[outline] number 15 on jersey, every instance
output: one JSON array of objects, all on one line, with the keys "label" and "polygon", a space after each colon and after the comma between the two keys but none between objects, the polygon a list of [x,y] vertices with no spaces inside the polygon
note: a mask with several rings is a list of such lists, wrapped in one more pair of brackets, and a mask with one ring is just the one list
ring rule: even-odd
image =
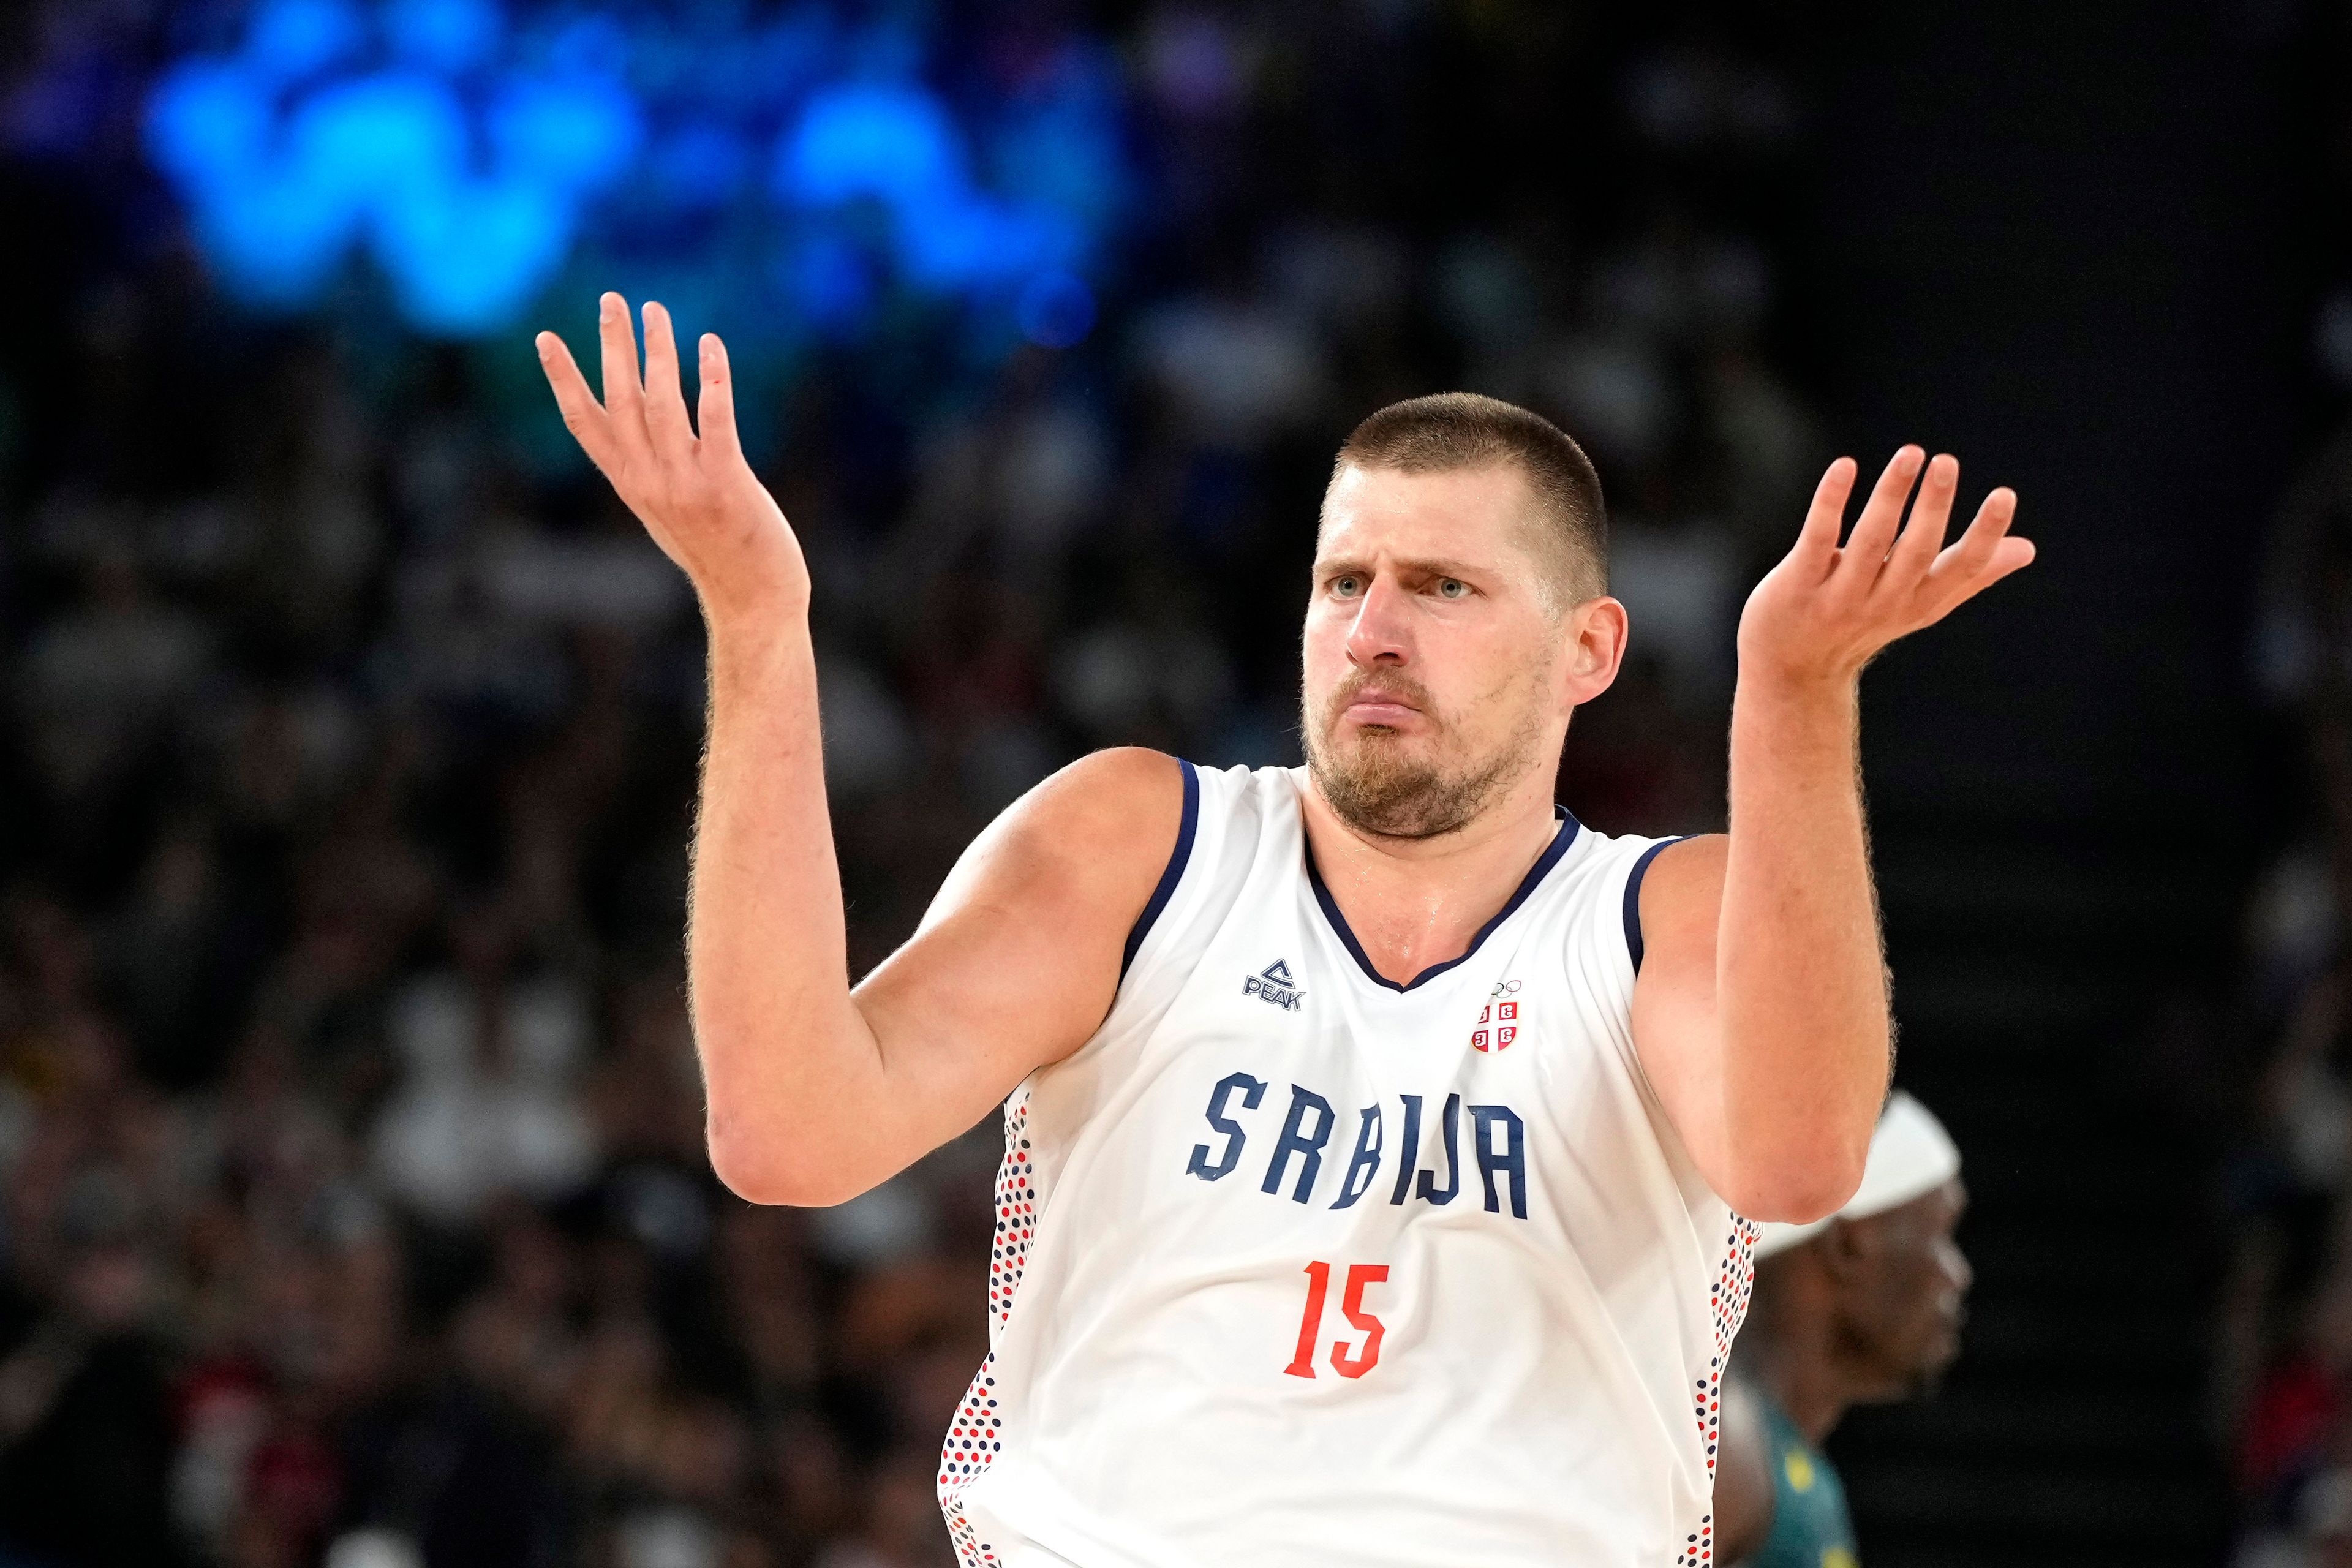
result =
[{"label": "number 15 on jersey", "polygon": [[[1390,1270],[1386,1265],[1356,1264],[1346,1268],[1339,1310],[1346,1321],[1365,1337],[1351,1352],[1349,1340],[1338,1339],[1331,1343],[1328,1361],[1332,1369],[1346,1379],[1360,1378],[1377,1364],[1385,1331],[1381,1319],[1364,1309],[1365,1289],[1386,1280]],[[1308,1285],[1296,1351],[1285,1374],[1307,1378],[1317,1377],[1315,1357],[1329,1290],[1333,1264],[1318,1260],[1305,1266]]]}]

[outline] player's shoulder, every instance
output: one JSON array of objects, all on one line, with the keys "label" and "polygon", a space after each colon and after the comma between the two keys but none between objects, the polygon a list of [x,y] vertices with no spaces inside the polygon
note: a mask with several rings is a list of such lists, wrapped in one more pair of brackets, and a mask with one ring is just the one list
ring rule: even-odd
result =
[{"label": "player's shoulder", "polygon": [[1685,951],[1711,963],[1730,839],[1726,834],[1708,834],[1656,841],[1634,861],[1628,877],[1624,903],[1627,940],[1638,972],[1644,952],[1661,947]]},{"label": "player's shoulder", "polygon": [[1009,808],[1007,815],[1037,830],[1113,836],[1154,836],[1161,824],[1181,825],[1204,814],[1254,803],[1260,807],[1295,796],[1294,770],[1273,767],[1205,768],[1150,747],[1124,746],[1096,751],[1067,763]]},{"label": "player's shoulder", "polygon": [[1677,838],[1587,831],[1580,833],[1559,878],[1554,879],[1559,906],[1581,912],[1583,939],[1614,944],[1621,928],[1624,952],[1636,977],[1643,972],[1645,951],[1660,942],[1681,948],[1703,929],[1710,937],[1720,898],[1727,838],[1720,833]]},{"label": "player's shoulder", "polygon": [[1120,746],[1092,752],[1063,766],[1018,801],[1007,813],[1039,827],[1092,833],[1136,833],[1164,816],[1173,822],[1190,788],[1190,765],[1165,752],[1141,746]]},{"label": "player's shoulder", "polygon": [[1090,753],[1066,765],[1009,807],[982,838],[990,855],[1018,858],[1034,876],[1101,892],[1117,903],[1145,894],[1161,903],[1204,854],[1218,868],[1213,880],[1230,879],[1236,865],[1246,865],[1265,831],[1296,828],[1297,780],[1293,770],[1277,767],[1206,769],[1149,747],[1116,747]]},{"label": "player's shoulder", "polygon": [[1197,808],[1197,784],[1189,767],[1170,755],[1145,748],[1121,747],[1089,753],[1060,768],[1006,807],[971,844],[934,901],[926,924],[976,903],[1027,920],[1091,922],[1139,910],[1180,847]]},{"label": "player's shoulder", "polygon": [[1674,837],[1626,837],[1605,840],[1605,858],[1625,868],[1628,899],[1638,898],[1643,911],[1668,910],[1690,901],[1711,902],[1718,900],[1729,846],[1727,834],[1714,833]]},{"label": "player's shoulder", "polygon": [[1605,883],[1612,891],[1622,887],[1647,901],[1650,885],[1719,881],[1729,838],[1724,834],[1659,837],[1638,834],[1611,834],[1580,822],[1564,857],[1569,871],[1587,887]]},{"label": "player's shoulder", "polygon": [[1198,780],[1188,763],[1154,749],[1129,746],[1089,752],[1058,770],[1008,807],[990,835],[1029,857],[1125,880],[1149,868],[1155,877],[1197,808]]},{"label": "player's shoulder", "polygon": [[1654,887],[1719,889],[1731,839],[1727,833],[1709,833],[1655,841],[1654,858],[1648,871]]}]

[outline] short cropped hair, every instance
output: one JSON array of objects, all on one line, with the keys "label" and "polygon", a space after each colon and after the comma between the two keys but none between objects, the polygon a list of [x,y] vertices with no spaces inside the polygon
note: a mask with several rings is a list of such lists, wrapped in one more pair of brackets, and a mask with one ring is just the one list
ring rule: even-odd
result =
[{"label": "short cropped hair", "polygon": [[1540,509],[1537,543],[1571,604],[1607,592],[1607,521],[1601,480],[1578,442],[1541,416],[1510,403],[1473,393],[1451,392],[1389,404],[1360,423],[1339,449],[1331,474],[1334,481],[1348,466],[1424,473],[1515,464],[1528,480]]}]

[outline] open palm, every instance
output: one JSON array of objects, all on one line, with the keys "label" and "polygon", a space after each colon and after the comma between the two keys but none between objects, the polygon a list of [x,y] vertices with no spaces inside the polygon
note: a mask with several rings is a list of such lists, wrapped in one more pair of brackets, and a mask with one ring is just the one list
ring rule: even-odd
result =
[{"label": "open palm", "polygon": [[[2018,499],[2007,487],[1991,490],[1960,541],[1944,545],[1958,486],[1959,465],[1949,454],[1928,459],[1921,448],[1908,445],[1896,453],[1877,481],[1843,547],[1838,539],[1858,470],[1853,458],[1839,458],[1823,475],[1795,546],[1753,589],[1740,620],[1738,645],[1742,671],[1803,679],[1852,677],[1888,644],[1943,618],[1959,605],[2033,560],[2032,542],[2009,533]],[[1918,491],[1906,526],[1903,514],[1916,484]]]},{"label": "open palm", "polygon": [[780,509],[748,465],[738,437],[729,362],[720,339],[706,332],[699,342],[698,436],[688,415],[672,323],[664,306],[649,301],[644,306],[645,353],[641,377],[636,340],[625,300],[609,292],[600,301],[604,398],[599,403],[561,337],[543,331],[536,339],[541,359],[571,433],[663,549],[690,576],[708,615],[807,606],[808,577],[803,556]]}]

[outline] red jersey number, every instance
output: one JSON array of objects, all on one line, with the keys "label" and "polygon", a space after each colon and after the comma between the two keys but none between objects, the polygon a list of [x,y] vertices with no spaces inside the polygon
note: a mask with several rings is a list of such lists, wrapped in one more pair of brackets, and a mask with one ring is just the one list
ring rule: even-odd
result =
[{"label": "red jersey number", "polygon": [[[1386,1327],[1379,1317],[1364,1309],[1363,1297],[1367,1289],[1388,1279],[1388,1265],[1357,1264],[1347,1268],[1340,1303],[1341,1315],[1365,1337],[1352,1349],[1345,1338],[1331,1342],[1328,1364],[1342,1377],[1359,1379],[1377,1365]],[[1312,1378],[1316,1376],[1315,1357],[1329,1291],[1332,1264],[1318,1260],[1306,1266],[1308,1287],[1294,1357],[1284,1370],[1286,1375]]]}]

